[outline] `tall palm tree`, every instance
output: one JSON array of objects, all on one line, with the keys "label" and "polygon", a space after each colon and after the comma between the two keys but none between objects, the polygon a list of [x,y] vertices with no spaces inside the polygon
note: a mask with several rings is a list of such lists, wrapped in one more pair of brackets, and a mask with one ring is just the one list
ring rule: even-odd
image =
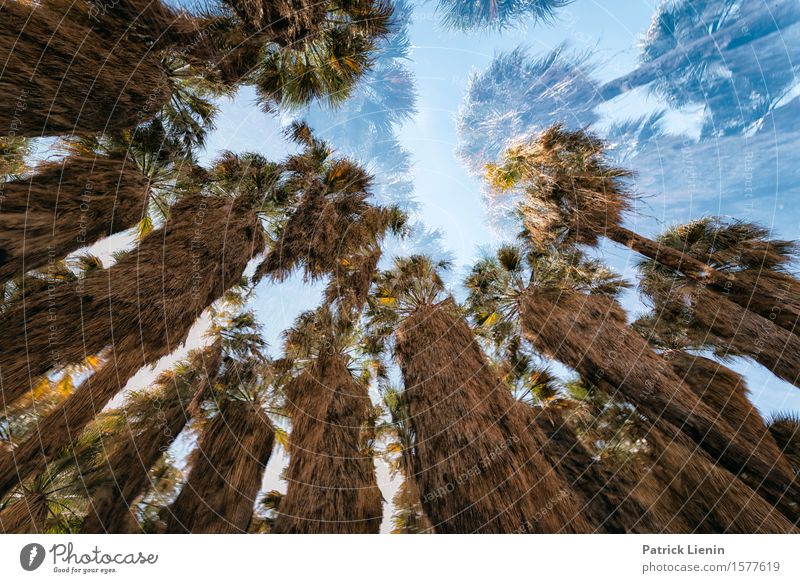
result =
[{"label": "tall palm tree", "polygon": [[189,420],[198,415],[200,404],[210,392],[210,385],[216,375],[222,359],[221,343],[217,342],[207,348],[192,352],[186,361],[160,375],[153,390],[137,392],[127,397],[125,405],[114,413],[115,431],[104,443],[104,454],[93,467],[83,471],[84,481],[91,482],[89,511],[82,525],[82,533],[130,533],[139,531],[133,512],[135,499],[145,492],[150,483],[149,472],[182,431]]},{"label": "tall palm tree", "polygon": [[[345,160],[331,158],[326,145],[312,136],[305,124],[293,126],[294,137],[305,145],[305,152],[289,163],[305,187],[296,213],[292,216],[274,249],[256,273],[272,273],[279,278],[293,268],[296,262],[286,261],[286,255],[302,260],[307,277],[313,279],[326,275],[331,276],[325,291],[326,308],[300,315],[296,326],[286,332],[286,353],[291,360],[304,365],[300,373],[285,386],[287,408],[292,421],[289,449],[291,461],[287,473],[290,483],[274,523],[273,533],[330,532],[377,533],[380,527],[382,499],[376,480],[373,459],[366,446],[364,426],[368,423],[371,405],[367,386],[350,373],[348,352],[359,339],[355,329],[370,290],[381,254],[380,242],[389,230],[399,232],[405,219],[397,209],[387,209],[370,203],[370,177],[359,167]],[[313,248],[299,251],[304,226],[314,228]],[[322,429],[314,425],[324,419]],[[312,507],[307,502],[312,499],[318,501]]]},{"label": "tall palm tree", "polygon": [[[719,217],[706,217],[668,229],[658,236],[658,243],[683,251],[720,272],[732,274],[738,282],[745,285],[726,288],[725,293],[736,303],[770,320],[790,332],[794,332],[800,318],[800,304],[797,299],[800,289],[800,283],[790,270],[791,263],[798,257],[798,242],[769,238],[769,230],[759,225],[737,220],[726,220]],[[658,270],[660,266],[646,260],[642,268]],[[679,278],[682,274],[673,272],[669,273]]]},{"label": "tall palm tree", "polygon": [[[625,182],[632,172],[608,163],[603,141],[582,130],[570,131],[557,124],[542,132],[535,140],[517,144],[506,151],[501,165],[490,166],[486,178],[497,189],[521,188],[524,192],[520,207],[524,228],[534,246],[557,244],[577,244],[596,245],[601,236],[631,248],[663,268],[703,287],[706,293],[698,294],[697,301],[709,301],[718,307],[712,311],[708,305],[695,310],[697,317],[709,318],[719,310],[742,317],[736,320],[751,329],[761,328],[770,334],[774,345],[764,352],[763,359],[771,359],[771,370],[790,382],[797,382],[797,366],[800,361],[800,337],[783,330],[769,319],[759,316],[765,309],[757,307],[785,303],[776,293],[775,285],[761,283],[757,277],[747,276],[741,279],[737,271],[723,271],[693,256],[682,248],[676,248],[658,240],[651,240],[622,226],[623,215],[631,206],[633,194]],[[764,246],[773,245],[762,255],[763,261],[771,261],[772,257],[791,250],[791,246],[782,242],[759,242]]]},{"label": "tall palm tree", "polygon": [[190,459],[192,469],[177,498],[170,508],[167,519],[167,533],[246,533],[252,517],[257,494],[261,484],[263,473],[271,455],[274,438],[273,426],[258,400],[228,399],[220,404],[218,414],[206,424],[196,449]]},{"label": "tall palm tree", "polygon": [[[585,532],[595,529],[576,510],[570,491],[539,453],[537,430],[522,416],[506,386],[495,374],[453,300],[446,293],[436,266],[423,256],[396,261],[393,269],[382,274],[378,281],[376,297],[371,302],[371,326],[375,335],[389,337],[395,332],[395,354],[401,369],[405,387],[403,397],[408,406],[409,422],[414,434],[415,479],[422,497],[422,505],[436,533],[513,532]],[[515,467],[509,475],[507,467]]]},{"label": "tall palm tree", "polygon": [[[765,293],[752,278],[742,283],[734,270],[723,271],[729,264],[714,259],[715,243],[721,244],[724,236],[741,237],[740,241],[729,243],[719,259],[733,259],[730,246],[737,244],[748,251],[748,257],[730,267],[739,267],[743,263],[752,265],[759,255],[767,268],[780,267],[794,248],[790,242],[765,240],[765,233],[752,226],[749,234],[742,234],[744,223],[735,228],[739,234],[723,233],[708,221],[701,224],[713,232],[706,234],[694,253],[703,256],[699,260],[685,248],[676,248],[678,243],[649,239],[622,226],[624,212],[630,210],[635,195],[624,182],[633,175],[631,171],[611,164],[605,152],[606,145],[601,139],[583,130],[570,131],[555,123],[532,140],[524,141],[507,149],[500,165],[489,165],[486,178],[495,189],[522,188],[523,196],[519,209],[525,230],[536,247],[562,243],[596,245],[601,236],[631,248],[655,263],[702,284],[715,287],[718,291],[733,290],[746,295],[731,294],[730,298],[746,308],[750,306],[750,297]],[[681,241],[690,246],[695,240]]]},{"label": "tall palm tree", "polygon": [[569,4],[572,0],[439,0],[437,8],[444,25],[449,28],[464,30],[471,30],[484,28],[495,29],[502,29],[524,24],[529,21],[547,21],[553,18],[557,10]]},{"label": "tall palm tree", "polygon": [[202,145],[206,131],[212,127],[216,109],[207,99],[207,90],[188,86],[178,89],[171,102],[155,119],[132,130],[99,137],[92,136],[66,141],[60,146],[69,154],[65,159],[38,164],[31,176],[17,178],[4,184],[0,215],[8,227],[0,236],[0,282],[63,257],[102,238],[131,228],[138,223],[141,237],[153,227],[153,210],[164,216],[167,208],[176,201],[181,186],[194,167],[191,147]]},{"label": "tall palm tree", "polygon": [[271,364],[264,353],[266,344],[261,337],[260,327],[251,313],[244,312],[235,316],[229,326],[221,331],[225,353],[215,384],[213,403],[216,409],[213,416],[205,425],[189,460],[190,472],[177,497],[167,510],[166,531],[172,533],[235,533],[247,532],[254,510],[263,475],[272,452],[275,435],[273,425],[264,409],[269,403],[269,386],[271,382]]},{"label": "tall palm tree", "polygon": [[350,358],[348,353],[358,338],[352,319],[346,314],[334,315],[329,309],[301,314],[297,323],[285,333],[287,356],[303,367],[300,373],[290,380],[284,388],[287,409],[292,425],[289,441],[290,462],[286,474],[288,489],[280,504],[272,533],[378,533],[382,519],[382,496],[377,484],[374,461],[367,444],[367,427],[372,407],[367,385],[349,370]]},{"label": "tall palm tree", "polygon": [[[53,451],[82,429],[140,368],[168,354],[184,341],[197,317],[229,288],[239,283],[249,260],[264,248],[264,237],[259,215],[260,210],[271,205],[269,192],[256,187],[252,181],[241,181],[240,190],[217,196],[197,194],[183,198],[172,210],[166,224],[145,237],[137,248],[121,257],[113,266],[90,274],[80,281],[57,287],[52,293],[36,293],[5,314],[4,323],[11,333],[3,336],[0,366],[5,401],[9,403],[29,390],[29,378],[37,378],[52,368],[81,360],[87,354],[99,354],[108,350],[107,363],[41,424],[39,434],[0,460],[2,480],[0,491],[4,491],[46,461]],[[27,350],[12,347],[10,339],[15,334],[27,334]],[[275,165],[265,164],[261,170],[270,175],[277,171]]]},{"label": "tall palm tree", "polygon": [[747,385],[743,377],[718,362],[690,352],[703,346],[693,346],[689,335],[681,332],[680,323],[662,321],[653,312],[640,317],[632,325],[653,347],[657,349],[681,379],[702,401],[706,403],[741,436],[754,445],[764,459],[770,460],[789,477],[792,473],[791,467],[768,430],[765,421],[749,399]]},{"label": "tall palm tree", "polygon": [[[800,313],[796,298],[800,285],[787,267],[796,254],[795,242],[768,239],[766,230],[756,225],[735,221],[726,221],[711,217],[668,229],[657,238],[665,246],[683,250],[721,271],[732,273],[741,286],[727,288],[721,295],[676,271],[666,268],[652,261],[643,261],[639,267],[642,278],[641,290],[661,318],[667,321],[677,321],[678,328],[691,330],[696,341],[704,336],[708,344],[721,354],[748,356],[788,382],[798,384],[797,367],[800,359],[794,335]],[[758,313],[762,319],[750,317],[749,312]]]},{"label": "tall palm tree", "polygon": [[[614,298],[625,285],[622,280],[599,263],[587,260],[578,252],[531,252],[526,256],[520,248],[508,247],[500,250],[499,261],[487,260],[477,266],[469,283],[475,304],[484,306],[485,319],[497,313],[500,318],[518,319],[521,331],[537,350],[562,362],[593,384],[610,387],[609,392],[631,403],[653,423],[665,423],[702,447],[709,456],[756,490],[766,499],[778,505],[794,521],[798,511],[791,499],[793,487],[790,478],[774,467],[774,461],[763,459],[751,443],[746,442],[712,409],[698,398],[671,369],[628,325],[624,313]],[[742,483],[736,504],[746,504],[753,494]],[[763,501],[751,499],[755,516],[764,516]]]}]

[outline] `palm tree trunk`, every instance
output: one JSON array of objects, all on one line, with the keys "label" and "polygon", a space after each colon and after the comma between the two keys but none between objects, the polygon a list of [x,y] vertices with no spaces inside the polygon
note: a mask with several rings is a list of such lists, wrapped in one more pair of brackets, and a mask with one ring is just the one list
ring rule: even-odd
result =
[{"label": "palm tree trunk", "polygon": [[690,289],[692,316],[702,327],[728,344],[735,352],[748,356],[769,370],[778,377],[800,388],[800,337],[785,330],[766,318],[760,317],[732,302],[725,301],[724,296],[710,292],[706,289]]},{"label": "palm tree trunk", "polygon": [[61,162],[44,163],[31,178],[12,181],[3,184],[3,196],[0,202],[0,219],[3,223],[3,230],[0,234],[0,285],[13,278],[61,259],[82,247],[88,246],[102,238],[132,227],[141,219],[147,201],[148,179],[123,157],[72,156]]},{"label": "palm tree trunk", "polygon": [[496,376],[464,320],[452,313],[453,305],[448,301],[437,305],[419,309],[402,323],[397,332],[396,352],[402,371],[410,421],[415,437],[416,481],[420,490],[423,506],[437,533],[592,532],[595,528],[581,513],[572,492],[538,451],[543,438],[534,423],[522,416],[508,388]]},{"label": "palm tree trunk", "polygon": [[371,404],[367,387],[355,380],[346,365],[345,357],[338,354],[322,354],[310,367],[286,386],[287,401],[292,423],[289,448],[290,462],[287,472],[288,490],[281,502],[272,532],[279,534],[378,534],[382,518],[382,496],[378,487],[373,458],[366,451],[362,432]]},{"label": "palm tree trunk", "polygon": [[[239,283],[249,260],[264,247],[258,220],[249,200],[187,197],[174,208],[166,227],[149,234],[136,249],[110,268],[90,273],[84,280],[59,286],[51,293],[39,292],[7,315],[4,325],[6,333],[0,336],[0,372],[5,402],[9,403],[27,391],[30,380],[69,363],[80,362],[89,354],[101,354],[111,346],[109,361],[39,425],[39,430],[14,452],[0,455],[0,496],[51,458],[59,448],[73,440],[141,367],[152,364],[182,345],[200,314],[228,289]],[[18,343],[17,338],[27,338],[27,343]]]},{"label": "palm tree trunk", "polygon": [[644,488],[653,488],[647,495],[660,510],[677,519],[665,532],[712,534],[792,533],[797,532],[792,523],[777,509],[759,496],[741,480],[733,479],[730,474],[716,464],[696,443],[667,423],[654,423],[645,437],[651,447],[646,472],[656,479],[642,481]]},{"label": "palm tree trunk", "polygon": [[250,258],[264,248],[261,228],[250,201],[192,196],[181,200],[173,209],[166,226],[151,233],[133,250],[109,268],[92,272],[82,279],[31,294],[3,316],[4,335],[0,336],[0,376],[3,402],[9,404],[32,388],[37,379],[51,370],[82,361],[89,355],[98,354],[129,336],[141,342],[138,351],[146,356],[143,364],[149,364],[178,347],[199,315],[229,288],[238,284]]},{"label": "palm tree trunk", "polygon": [[228,400],[221,407],[218,415],[208,423],[190,460],[191,469],[186,483],[170,508],[167,519],[167,533],[198,533],[213,534],[246,532],[252,517],[255,503],[265,469],[271,455],[274,439],[274,431],[270,421],[258,402],[233,400]]},{"label": "palm tree trunk", "polygon": [[796,294],[800,293],[800,283],[787,275],[764,271],[750,270],[734,273],[721,272],[689,255],[674,248],[650,239],[620,226],[609,227],[606,233],[608,238],[633,250],[709,288],[709,293],[714,293],[720,302],[731,302],[766,319],[792,333],[797,325],[800,309]]},{"label": "palm tree trunk", "polygon": [[40,493],[27,492],[22,498],[0,510],[0,532],[7,534],[43,534],[48,513],[47,498]]},{"label": "palm tree trunk", "polygon": [[203,351],[196,353],[190,374],[197,375],[191,382],[175,381],[170,378],[165,379],[156,393],[149,396],[131,415],[125,414],[126,421],[134,417],[131,423],[120,430],[120,435],[112,436],[109,458],[100,469],[104,479],[102,484],[92,493],[89,512],[84,521],[81,532],[88,533],[139,533],[138,525],[132,511],[135,500],[150,486],[149,472],[182,431],[191,417],[195,416],[203,396],[208,392],[210,380],[218,369],[222,356],[219,343]]},{"label": "palm tree trunk", "polygon": [[751,268],[747,270],[740,271],[735,274],[736,281],[739,285],[723,291],[722,294],[733,302],[771,321],[778,326],[791,333],[800,335],[800,282],[791,275],[764,269]]},{"label": "palm tree trunk", "polygon": [[800,477],[800,419],[795,415],[790,414],[788,415],[778,415],[777,418],[773,418],[769,426],[769,430],[778,445],[784,456],[791,464],[795,475]]},{"label": "palm tree trunk", "polygon": [[532,288],[520,297],[520,311],[524,334],[538,349],[566,364],[595,384],[608,383],[653,423],[663,419],[704,448],[709,455],[734,475],[739,477],[772,503],[780,505],[782,511],[794,522],[800,515],[796,500],[800,499],[791,479],[774,467],[774,460],[764,460],[755,447],[740,437],[687,387],[662,358],[652,351],[645,341],[628,327],[624,313],[615,301],[603,296],[589,296],[560,289],[556,298],[552,299]]},{"label": "palm tree trunk", "polygon": [[772,461],[781,472],[788,476],[792,476],[792,469],[768,430],[763,418],[747,397],[747,389],[744,378],[733,371],[715,361],[679,350],[666,351],[664,356],[674,371],[693,392],[725,421],[746,441],[753,444],[763,459]]},{"label": "palm tree trunk", "polygon": [[633,250],[649,258],[694,280],[707,285],[714,285],[725,287],[730,285],[731,277],[696,259],[688,254],[638,234],[620,226],[610,226],[606,232],[608,238]]},{"label": "palm tree trunk", "polygon": [[556,468],[568,485],[581,495],[580,510],[586,513],[598,527],[598,532],[615,533],[651,533],[661,531],[667,524],[657,520],[650,507],[637,498],[632,483],[626,483],[625,474],[605,468],[602,461],[596,458],[580,441],[561,414],[551,408],[539,408],[531,410],[527,405],[520,403],[520,407],[530,415],[545,439],[541,446],[542,452],[550,465]]},{"label": "palm tree trunk", "polygon": [[155,56],[149,52],[147,45],[119,35],[103,36],[101,27],[94,28],[89,12],[89,3],[75,3],[53,0],[39,4],[11,1],[0,6],[0,60],[4,65],[0,79],[0,92],[4,97],[0,106],[0,133],[30,137],[49,136],[63,134],[91,134],[131,128],[151,118],[169,98],[170,92],[166,76]]}]

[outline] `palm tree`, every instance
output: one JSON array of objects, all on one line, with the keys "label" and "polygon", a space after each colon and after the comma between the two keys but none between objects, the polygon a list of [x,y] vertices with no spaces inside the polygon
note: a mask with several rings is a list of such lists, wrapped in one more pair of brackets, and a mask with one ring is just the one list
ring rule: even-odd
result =
[{"label": "palm tree", "polygon": [[272,424],[258,399],[228,398],[219,404],[219,412],[207,424],[189,461],[192,469],[178,496],[169,508],[166,531],[170,533],[238,533],[247,532],[266,465],[271,455],[275,435]]},{"label": "palm tree", "polygon": [[[797,242],[769,238],[769,231],[760,225],[737,220],[726,220],[719,217],[707,217],[668,229],[658,236],[659,243],[684,252],[720,272],[732,275],[740,285],[727,287],[724,292],[734,302],[772,321],[789,332],[794,332],[800,317],[800,304],[796,299],[800,291],[800,282],[790,273],[790,265],[797,258],[798,246]],[[646,261],[642,269],[660,269],[656,263]],[[667,272],[677,278],[681,278],[681,273]]]},{"label": "palm tree", "polygon": [[189,420],[198,415],[200,403],[208,396],[210,385],[216,375],[222,359],[221,343],[215,342],[210,347],[192,352],[186,361],[160,375],[153,390],[137,392],[128,396],[125,405],[114,413],[115,431],[104,445],[104,454],[95,466],[83,472],[84,480],[92,483],[89,511],[82,525],[82,533],[135,533],[140,530],[132,513],[135,499],[148,489],[150,482],[149,472],[182,431]]},{"label": "palm tree", "polygon": [[[17,450],[0,457],[1,493],[37,468],[58,448],[83,428],[140,368],[168,354],[184,341],[197,317],[229,288],[239,283],[249,260],[264,249],[264,237],[258,212],[273,205],[268,190],[258,188],[259,181],[243,180],[236,191],[227,190],[225,195],[195,195],[185,197],[173,208],[165,225],[146,236],[136,249],[125,254],[112,267],[91,273],[82,280],[56,287],[52,292],[34,294],[5,314],[5,323],[11,333],[3,337],[0,364],[5,402],[9,403],[29,390],[29,378],[37,378],[55,367],[82,360],[86,354],[99,354],[108,350],[106,365],[94,375],[69,399],[40,424],[40,435],[30,439]],[[11,346],[14,333],[28,335],[27,349]],[[265,163],[255,175],[277,173],[277,166]]]},{"label": "palm tree", "polygon": [[[676,273],[704,287],[708,293],[699,295],[744,318],[743,324],[751,328],[761,327],[773,334],[776,342],[780,342],[782,359],[775,359],[776,353],[771,351],[764,357],[782,362],[773,362],[772,370],[790,382],[797,381],[797,365],[800,361],[800,338],[783,332],[774,323],[758,315],[779,300],[774,284],[763,285],[752,274],[741,279],[737,271],[723,271],[693,256],[682,248],[676,248],[658,240],[652,240],[622,227],[623,213],[630,208],[633,194],[624,182],[632,172],[608,163],[603,141],[583,130],[569,131],[557,124],[542,132],[535,140],[517,144],[506,151],[502,164],[488,167],[487,178],[494,187],[501,190],[519,187],[525,192],[519,208],[525,230],[535,248],[555,244],[574,244],[597,245],[601,236],[633,249],[670,273]],[[792,251],[792,245],[784,242],[752,241],[752,236],[741,247],[756,243],[769,249],[762,249],[762,260],[769,265],[774,259]],[[750,251],[750,262],[759,251],[755,249]],[[706,318],[717,310],[697,315]],[[787,361],[794,372],[786,372]]]},{"label": "palm tree", "polygon": [[[278,249],[288,249],[287,257],[302,258],[306,276],[313,279],[329,274],[330,280],[325,291],[326,308],[300,315],[296,326],[285,333],[287,357],[303,366],[301,372],[285,386],[287,409],[292,421],[289,449],[291,461],[287,473],[290,484],[274,523],[273,532],[294,533],[332,532],[377,533],[380,527],[382,499],[376,480],[372,455],[367,451],[365,433],[371,407],[367,386],[350,373],[348,352],[358,340],[355,329],[370,290],[381,255],[380,243],[388,230],[402,231],[404,218],[399,211],[372,205],[368,200],[370,178],[361,168],[343,160],[332,160],[325,144],[315,139],[304,125],[294,125],[294,137],[304,143],[307,151],[290,162],[305,187],[298,209],[289,221],[276,246],[257,272],[272,272],[278,279],[294,267],[294,263],[278,255]],[[300,251],[299,243],[303,225],[314,226],[316,248]],[[320,429],[314,425],[321,420],[326,424]],[[317,500],[310,507],[308,500]]]},{"label": "palm tree", "polygon": [[790,477],[793,471],[769,431],[762,416],[749,400],[747,387],[743,377],[718,362],[690,352],[703,346],[693,346],[689,334],[683,333],[678,323],[663,321],[651,313],[640,317],[632,325],[653,347],[657,349],[681,379],[702,401],[706,403],[741,436],[747,441],[754,444],[763,459],[772,460],[778,469]]},{"label": "palm tree", "polygon": [[[685,330],[699,343],[709,345],[719,354],[748,356],[788,382],[798,385],[797,367],[800,361],[795,331],[800,309],[795,298],[800,289],[796,278],[788,272],[786,267],[795,254],[796,244],[792,242],[768,239],[764,229],[755,225],[733,221],[727,222],[714,218],[707,218],[669,229],[659,236],[658,241],[663,245],[684,250],[724,272],[730,272],[740,285],[728,287],[722,294],[698,284],[681,273],[647,260],[639,264],[642,277],[641,291],[662,320],[677,322],[678,328]],[[759,314],[762,318],[753,318],[751,312]]]},{"label": "palm tree", "polygon": [[272,532],[281,534],[300,533],[378,533],[382,519],[382,495],[378,488],[373,458],[367,444],[367,427],[372,407],[367,385],[349,370],[349,351],[358,338],[352,319],[346,314],[335,316],[327,309],[301,314],[296,324],[285,333],[286,354],[297,365],[305,364],[299,373],[286,384],[284,389],[287,411],[291,419],[292,429],[289,438],[290,463],[286,472],[288,489],[280,504]]},{"label": "palm tree", "polygon": [[[783,510],[794,521],[798,513],[787,492],[794,490],[790,479],[776,468],[773,461],[763,459],[751,443],[745,441],[712,409],[698,398],[671,369],[628,325],[624,313],[614,298],[626,284],[598,262],[587,260],[578,252],[531,251],[527,256],[519,248],[507,247],[500,250],[497,261],[487,259],[476,267],[468,284],[473,294],[472,304],[482,305],[483,322],[489,318],[518,320],[522,333],[540,353],[556,359],[578,372],[587,381],[599,386],[607,386],[612,395],[620,395],[651,422],[672,425],[669,431],[683,434],[704,449],[709,456]],[[750,491],[742,484],[738,494],[745,499],[735,504],[748,504],[744,491]],[[753,517],[765,514],[762,509],[754,509]],[[757,500],[748,502],[757,507],[762,503]]]},{"label": "palm tree", "polygon": [[[768,123],[769,115],[788,101],[787,94],[794,85],[793,63],[797,58],[797,48],[785,46],[783,33],[800,21],[800,10],[792,0],[775,0],[768,12],[737,0],[675,1],[659,3],[650,26],[641,42],[640,63],[629,72],[603,83],[590,63],[591,50],[576,60],[552,57],[564,52],[562,47],[545,56],[529,56],[524,46],[498,54],[487,69],[472,75],[458,119],[459,156],[471,172],[482,173],[485,164],[496,162],[501,152],[517,138],[547,126],[556,118],[575,128],[586,128],[600,117],[598,106],[634,90],[648,89],[660,94],[672,107],[700,106],[705,110],[700,139],[757,130]],[[553,61],[557,66],[540,67]]]},{"label": "palm tree", "polygon": [[[415,479],[421,495],[423,507],[436,533],[513,532],[586,532],[594,529],[576,510],[570,491],[540,455],[536,430],[521,414],[507,388],[495,374],[454,302],[446,293],[436,266],[423,257],[396,260],[393,270],[382,273],[378,281],[376,295],[371,301],[371,327],[375,335],[389,338],[396,330],[394,351],[401,369],[405,387],[403,395],[414,436]],[[515,471],[509,474],[507,467],[514,467]]]},{"label": "palm tree", "polygon": [[217,410],[203,428],[196,447],[190,456],[189,463],[191,470],[177,497],[167,510],[166,531],[170,533],[235,533],[247,532],[254,510],[264,471],[271,455],[275,436],[273,425],[264,409],[269,403],[268,387],[271,381],[271,364],[263,352],[266,348],[259,325],[251,313],[244,312],[234,317],[229,326],[220,331],[225,349],[225,356],[218,372],[213,403]]},{"label": "palm tree", "polygon": [[134,130],[98,137],[92,136],[66,141],[60,146],[69,154],[64,160],[41,163],[30,177],[21,177],[3,184],[4,197],[0,210],[0,215],[8,227],[0,237],[0,283],[65,256],[104,237],[126,230],[139,223],[139,233],[142,237],[152,228],[154,211],[163,218],[169,206],[174,203],[194,166],[192,147],[201,146],[207,130],[212,128],[216,107],[207,99],[211,91],[190,80],[175,89],[171,100],[152,121],[142,124]]},{"label": "palm tree", "polygon": [[[292,157],[285,163],[289,176],[282,188],[296,203],[290,218],[277,229],[274,245],[254,273],[256,282],[267,274],[278,281],[285,278],[300,264],[307,280],[315,280],[333,274],[335,284],[345,272],[368,275],[365,282],[367,289],[359,292],[359,297],[366,297],[372,271],[368,265],[376,264],[380,256],[380,240],[390,230],[402,233],[405,217],[398,209],[376,206],[369,201],[372,178],[363,168],[347,159],[333,157],[331,150],[327,144],[313,136],[309,127],[303,123],[295,123],[286,131],[289,138],[305,147],[303,153]],[[345,285],[344,289],[355,289],[353,285]]]},{"label": "palm tree", "polygon": [[449,28],[464,30],[471,30],[484,28],[495,29],[503,29],[520,25],[528,21],[548,21],[553,18],[557,10],[569,4],[570,0],[439,0],[437,7],[444,25]]},{"label": "palm tree", "polygon": [[528,49],[519,47],[511,51],[499,53],[486,70],[471,76],[457,119],[458,144],[457,155],[470,172],[476,175],[483,175],[487,164],[498,162],[502,154],[513,140],[544,129],[555,119],[567,120],[569,127],[587,127],[599,119],[595,108],[603,102],[598,92],[599,84],[593,76],[594,66],[590,59],[592,53],[570,51],[563,45],[540,57],[532,57]]}]

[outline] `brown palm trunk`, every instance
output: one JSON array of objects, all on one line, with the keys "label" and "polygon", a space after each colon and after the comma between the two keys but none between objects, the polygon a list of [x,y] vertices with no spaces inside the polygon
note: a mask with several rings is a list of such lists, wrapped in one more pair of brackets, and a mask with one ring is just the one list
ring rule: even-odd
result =
[{"label": "brown palm trunk", "polygon": [[800,513],[797,507],[797,491],[790,478],[774,467],[774,460],[763,460],[754,445],[741,438],[688,388],[661,357],[651,350],[644,340],[628,327],[624,313],[615,301],[603,296],[590,296],[559,289],[556,296],[550,297],[536,290],[530,290],[520,297],[520,310],[524,334],[538,349],[564,363],[595,384],[607,383],[653,422],[666,421],[704,448],[712,458],[753,487],[767,500],[778,505],[793,522]]},{"label": "brown palm trunk", "polygon": [[50,459],[57,450],[78,435],[139,369],[172,352],[185,341],[192,326],[201,313],[229,288],[239,283],[250,258],[264,248],[258,220],[249,200],[189,197],[175,207],[166,226],[148,235],[137,248],[110,268],[93,272],[82,280],[35,294],[8,314],[3,323],[6,332],[0,337],[0,371],[5,402],[9,403],[29,389],[31,380],[63,365],[81,361],[89,354],[101,354],[111,346],[109,362],[85,382],[58,408],[39,424],[39,431],[14,452],[0,455],[0,495]]},{"label": "brown palm trunk", "polygon": [[620,226],[612,226],[605,232],[608,238],[629,248],[651,259],[692,279],[705,284],[723,286],[730,281],[730,277],[723,273],[685,253],[671,247],[650,239]]},{"label": "brown palm trunk", "polygon": [[210,379],[218,369],[222,356],[219,343],[195,354],[190,374],[196,376],[189,382],[177,381],[167,378],[162,382],[158,391],[145,397],[145,402],[138,405],[131,421],[127,414],[119,435],[111,436],[110,453],[108,459],[99,470],[103,481],[92,493],[89,512],[84,521],[81,531],[85,533],[131,533],[140,531],[132,510],[136,499],[145,492],[150,485],[149,472],[182,431],[191,417],[195,416],[201,400],[208,391]]},{"label": "brown palm trunk", "polygon": [[43,534],[48,513],[47,498],[39,493],[26,493],[23,497],[0,511],[0,532],[7,534]]},{"label": "brown palm trunk", "polygon": [[286,387],[287,403],[292,422],[289,447],[290,463],[287,471],[288,489],[280,504],[272,532],[279,534],[375,534],[379,532],[382,516],[382,496],[378,487],[373,458],[365,452],[363,429],[371,404],[367,387],[353,379],[342,354],[323,354],[316,359],[311,368],[292,380]]},{"label": "brown palm trunk", "polygon": [[651,507],[637,498],[632,480],[626,481],[626,474],[606,468],[601,460],[597,459],[580,441],[561,414],[551,408],[531,408],[521,402],[520,407],[530,415],[545,439],[541,446],[543,454],[551,466],[555,467],[567,484],[581,496],[580,511],[586,513],[598,527],[598,532],[615,533],[651,533],[660,531],[668,525],[658,520]]},{"label": "brown palm trunk", "polygon": [[753,268],[746,270],[740,271],[735,274],[736,280],[739,285],[722,290],[722,294],[733,302],[773,322],[778,326],[789,332],[800,335],[800,282],[791,275],[773,271]]},{"label": "brown palm trunk", "polygon": [[784,456],[791,463],[795,475],[800,477],[800,421],[789,417],[774,419],[769,426],[769,430],[778,445]]},{"label": "brown palm trunk", "polygon": [[41,165],[30,179],[22,179],[5,183],[0,201],[0,217],[3,227],[0,237],[0,285],[13,278],[61,259],[82,247],[88,246],[102,238],[132,227],[141,219],[147,201],[148,179],[123,157],[72,156],[61,162],[51,162]]},{"label": "brown palm trunk", "polygon": [[800,305],[797,298],[800,293],[800,284],[789,275],[752,269],[734,273],[721,272],[685,253],[618,226],[608,229],[606,233],[609,238],[705,286],[710,286],[709,293],[713,294],[722,302],[729,301],[764,318],[791,333],[795,331],[800,315]]},{"label": "brown palm trunk", "polygon": [[763,418],[748,398],[746,385],[743,377],[719,363],[709,359],[678,350],[670,350],[663,355],[674,371],[693,392],[725,421],[731,426],[734,431],[746,441],[753,444],[763,459],[772,461],[781,472],[788,476],[792,475],[791,466],[783,456],[777,444],[768,430]]},{"label": "brown palm trunk", "polygon": [[260,226],[249,201],[193,196],[183,200],[174,207],[166,226],[149,234],[138,246],[110,268],[91,272],[84,279],[33,293],[3,316],[4,333],[0,338],[0,371],[4,401],[8,404],[31,389],[31,383],[53,369],[83,361],[87,355],[101,354],[106,348],[127,337],[140,338],[146,362],[153,362],[182,343],[188,330],[205,308],[232,286],[238,284],[249,259],[263,248]]},{"label": "brown palm trunk", "polygon": [[731,475],[716,464],[696,443],[667,424],[653,424],[646,436],[650,449],[646,466],[649,480],[642,479],[641,486],[637,489],[642,500],[651,499],[654,508],[667,517],[675,519],[662,532],[709,534],[792,533],[797,532],[789,520],[740,480],[732,479]]},{"label": "brown palm trunk", "polygon": [[420,489],[423,507],[436,533],[592,532],[596,527],[577,511],[579,507],[571,491],[539,452],[538,428],[521,414],[507,387],[498,379],[463,319],[452,313],[452,302],[447,302],[418,310],[403,322],[397,332],[396,352],[402,371],[410,421],[415,437],[416,481]]},{"label": "brown palm trunk", "polygon": [[724,296],[699,288],[690,288],[692,315],[701,326],[731,346],[736,352],[748,356],[769,370],[778,377],[800,388],[800,336],[791,333],[776,325],[768,319],[760,317],[732,302],[726,301]]},{"label": "brown palm trunk", "polygon": [[170,508],[167,518],[167,533],[197,533],[214,534],[247,532],[264,472],[272,451],[274,436],[272,424],[258,402],[228,400],[221,407],[218,415],[208,422],[190,459],[191,470],[186,483]]},{"label": "brown palm trunk", "polygon": [[151,118],[168,100],[170,93],[166,76],[155,55],[151,54],[146,43],[136,42],[133,38],[116,35],[104,36],[102,25],[98,26],[89,15],[89,3],[52,0],[40,4],[12,1],[0,5],[0,61],[4,64],[0,77],[0,92],[4,97],[0,106],[0,133],[31,137],[65,134],[91,134],[131,128]]}]

